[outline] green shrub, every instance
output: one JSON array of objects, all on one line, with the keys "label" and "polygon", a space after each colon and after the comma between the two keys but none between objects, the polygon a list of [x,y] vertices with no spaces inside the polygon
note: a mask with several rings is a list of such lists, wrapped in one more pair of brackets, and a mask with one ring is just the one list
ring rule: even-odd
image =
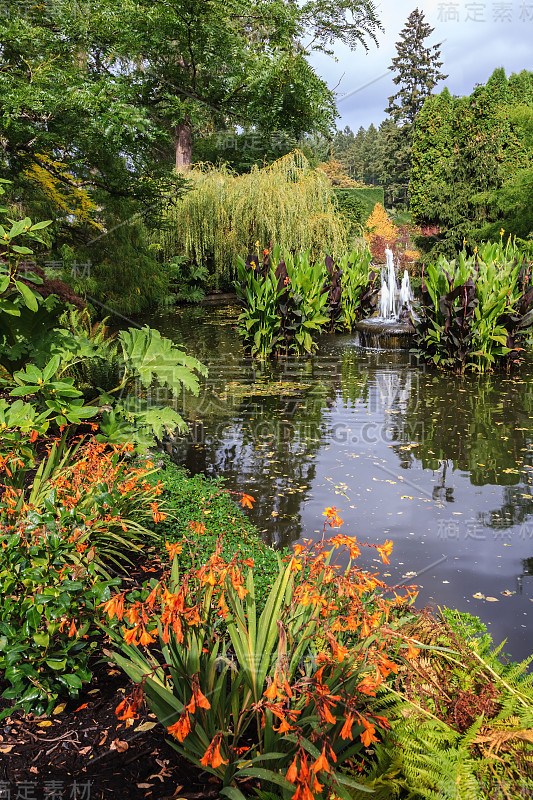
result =
[{"label": "green shrub", "polygon": [[[16,526],[0,525],[0,644],[0,669],[9,686],[2,695],[27,713],[31,710],[38,715],[51,712],[59,695],[76,697],[83,683],[90,680],[89,658],[97,646],[96,638],[100,633],[95,623],[98,606],[110,597],[110,587],[120,585],[119,579],[104,580],[96,568],[93,548],[81,549],[76,527],[79,520],[66,513],[59,516],[50,500],[41,511],[34,511]],[[0,716],[5,717],[13,710],[8,708]]]},{"label": "green shrub", "polygon": [[[125,453],[134,447],[120,448],[102,444],[92,439],[67,446],[64,440],[51,441],[24,431],[25,419],[16,437],[11,435],[13,429],[6,429],[0,448],[0,666],[10,687],[2,695],[27,712],[49,713],[58,694],[76,696],[83,683],[91,679],[87,660],[97,647],[97,606],[109,598],[109,588],[122,582],[109,574],[123,574],[133,555],[139,556],[148,542],[154,542],[156,535],[142,523],[164,519],[166,514],[157,499],[162,490],[160,485],[146,480],[152,468],[149,464],[135,465],[125,459]],[[35,463],[48,445],[49,451],[35,471]],[[26,411],[22,403],[19,409],[21,415]]]},{"label": "green shrub", "polygon": [[[185,571],[199,564],[195,561],[196,553],[202,558],[216,551],[217,543],[221,543],[221,556],[229,561],[239,552],[243,558],[253,558],[258,569],[256,578],[259,604],[271,586],[278,572],[278,558],[276,552],[261,540],[260,535],[231,494],[224,486],[223,479],[209,479],[202,475],[191,476],[182,468],[176,466],[165,456],[163,472],[154,473],[151,479],[162,478],[163,490],[162,499],[169,514],[168,518],[158,524],[157,533],[171,542],[181,542],[185,539],[191,543],[185,546],[179,556],[180,570]],[[202,533],[198,533],[191,523],[205,526]]]}]

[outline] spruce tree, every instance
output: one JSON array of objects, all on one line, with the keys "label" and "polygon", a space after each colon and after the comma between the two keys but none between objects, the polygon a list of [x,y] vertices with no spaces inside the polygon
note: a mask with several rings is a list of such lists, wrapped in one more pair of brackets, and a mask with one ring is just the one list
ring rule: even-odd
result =
[{"label": "spruce tree", "polygon": [[394,198],[395,205],[402,207],[407,205],[411,165],[411,151],[414,125],[418,114],[437,83],[448,76],[440,72],[442,64],[440,60],[440,44],[426,46],[425,41],[432,33],[434,29],[425,21],[423,13],[417,8],[411,13],[396,45],[397,56],[392,59],[391,70],[396,73],[393,80],[399,91],[389,98],[389,104],[385,111],[389,114],[392,124],[386,132],[385,146],[390,196]]},{"label": "spruce tree", "polygon": [[423,13],[417,8],[411,13],[396,45],[397,56],[393,59],[389,69],[396,73],[393,82],[400,87],[398,92],[389,99],[389,106],[385,110],[398,125],[413,124],[427,97],[431,95],[433,89],[439,81],[449,77],[439,71],[443,63],[440,59],[440,44],[425,46],[423,41],[431,35],[434,29],[425,22]]}]

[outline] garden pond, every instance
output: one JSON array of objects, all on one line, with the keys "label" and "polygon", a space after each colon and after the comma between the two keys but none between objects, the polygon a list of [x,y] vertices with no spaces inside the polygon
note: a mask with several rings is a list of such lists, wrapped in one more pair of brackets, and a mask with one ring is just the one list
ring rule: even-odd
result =
[{"label": "garden pond", "polygon": [[[174,459],[195,473],[225,477],[227,488],[252,495],[256,499],[250,515],[268,543],[285,546],[304,538],[322,538],[325,506],[335,506],[344,522],[342,532],[379,545],[390,538],[395,544],[385,577],[390,583],[416,583],[421,587],[416,605],[447,606],[475,614],[485,622],[496,643],[508,639],[504,651],[519,659],[532,652],[533,578],[533,353],[518,373],[457,377],[418,365],[408,351],[364,350],[353,335],[322,336],[318,352],[313,358],[287,360],[265,366],[246,358],[237,332],[238,305],[228,302],[174,309],[147,315],[136,322],[155,327],[210,367],[198,397],[185,396],[177,409],[189,423],[190,434],[167,445]],[[371,568],[373,550],[360,557]]]}]

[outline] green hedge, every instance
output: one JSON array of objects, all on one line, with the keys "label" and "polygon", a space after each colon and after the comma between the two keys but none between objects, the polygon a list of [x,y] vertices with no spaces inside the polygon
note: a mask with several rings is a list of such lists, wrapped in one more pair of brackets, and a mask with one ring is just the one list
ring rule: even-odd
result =
[{"label": "green hedge", "polygon": [[362,216],[360,222],[365,223],[372,212],[376,203],[380,203],[384,206],[384,191],[383,187],[377,186],[372,187],[352,188],[334,187],[334,191],[341,210],[356,206],[356,204],[360,204],[362,208]]}]

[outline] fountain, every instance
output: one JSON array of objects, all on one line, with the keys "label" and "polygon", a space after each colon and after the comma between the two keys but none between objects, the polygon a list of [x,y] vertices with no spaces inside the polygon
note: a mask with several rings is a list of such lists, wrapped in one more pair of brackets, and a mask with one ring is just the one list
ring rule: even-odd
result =
[{"label": "fountain", "polygon": [[387,246],[386,251],[386,265],[381,268],[381,287],[379,301],[379,314],[356,324],[355,328],[359,335],[359,344],[366,347],[394,349],[409,349],[413,332],[412,317],[414,313],[412,309],[413,294],[411,289],[408,272],[404,271],[400,287],[397,282],[392,251]]}]

